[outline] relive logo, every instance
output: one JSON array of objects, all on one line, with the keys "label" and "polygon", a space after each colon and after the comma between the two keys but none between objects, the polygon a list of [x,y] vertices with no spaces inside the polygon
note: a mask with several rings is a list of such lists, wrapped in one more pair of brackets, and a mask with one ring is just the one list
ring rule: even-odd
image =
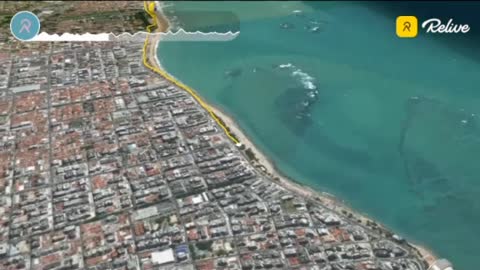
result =
[{"label": "relive logo", "polygon": [[[426,29],[426,33],[466,33],[470,31],[470,26],[467,24],[454,24],[452,17],[448,20],[447,24],[443,24],[441,20],[437,18],[432,18],[425,21],[421,24],[421,28]],[[398,16],[396,20],[396,33],[398,37],[403,38],[415,38],[418,34],[418,19],[414,16]]]},{"label": "relive logo", "polygon": [[422,23],[422,28],[427,28],[426,32],[429,33],[460,33],[465,33],[469,32],[470,28],[468,24],[454,24],[452,18],[449,19],[446,25],[442,24],[441,20],[436,18],[432,18],[427,20]]},{"label": "relive logo", "polygon": [[405,38],[413,38],[417,36],[418,32],[418,19],[414,16],[398,16],[396,20],[396,33],[398,37]]}]

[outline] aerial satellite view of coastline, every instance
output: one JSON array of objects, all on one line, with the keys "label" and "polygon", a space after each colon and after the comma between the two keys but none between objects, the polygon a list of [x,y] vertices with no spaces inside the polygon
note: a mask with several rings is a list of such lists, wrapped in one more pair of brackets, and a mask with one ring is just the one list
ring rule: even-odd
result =
[{"label": "aerial satellite view of coastline", "polygon": [[479,17],[480,2],[220,1],[2,1],[0,11],[0,270],[137,270],[284,269],[323,270],[475,270],[480,253],[480,182],[480,96]]}]

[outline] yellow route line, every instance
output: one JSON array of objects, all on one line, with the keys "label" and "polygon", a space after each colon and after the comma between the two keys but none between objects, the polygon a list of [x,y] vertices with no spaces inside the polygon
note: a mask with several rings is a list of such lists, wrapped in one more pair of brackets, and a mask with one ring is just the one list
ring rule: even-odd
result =
[{"label": "yellow route line", "polygon": [[[217,123],[224,131],[227,136],[236,144],[240,143],[235,137],[231,135],[231,134],[225,125],[220,120],[215,114],[208,104],[203,101],[195,92],[195,91],[186,85],[177,80],[170,75],[164,71],[149,64],[147,58],[147,54],[146,50],[149,36],[147,35],[143,48],[143,64],[151,70],[157,73],[166,79],[180,88],[186,91],[208,112]],[[148,8],[147,1],[144,1],[144,8],[147,13],[151,16],[153,20],[153,24],[147,26],[147,32],[151,33],[151,28],[157,26],[157,20],[155,12],[150,12]]]}]

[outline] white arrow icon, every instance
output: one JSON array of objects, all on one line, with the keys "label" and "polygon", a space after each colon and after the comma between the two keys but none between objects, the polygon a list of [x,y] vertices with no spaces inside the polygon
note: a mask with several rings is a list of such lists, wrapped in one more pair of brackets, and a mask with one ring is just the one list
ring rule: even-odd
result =
[{"label": "white arrow icon", "polygon": [[24,30],[28,32],[29,34],[30,32],[30,28],[32,24],[30,20],[28,19],[23,19],[21,22],[22,27],[19,32],[20,33],[22,33]]}]

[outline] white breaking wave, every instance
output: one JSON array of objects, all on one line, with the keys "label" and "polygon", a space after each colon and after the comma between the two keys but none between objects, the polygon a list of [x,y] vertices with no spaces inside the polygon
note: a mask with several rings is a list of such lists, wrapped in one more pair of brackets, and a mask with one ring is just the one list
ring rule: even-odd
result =
[{"label": "white breaking wave", "polygon": [[280,63],[279,68],[289,68],[293,66],[291,63],[286,63],[288,64],[281,64]]},{"label": "white breaking wave", "polygon": [[[298,78],[300,82],[304,87],[306,89],[311,90],[315,90],[318,88],[315,84],[315,78],[311,76],[307,73],[298,68],[294,65],[290,63],[286,63],[288,64],[281,64],[277,67],[284,69],[288,69],[286,68],[293,70],[291,74],[292,76],[293,77]],[[313,96],[317,93],[312,93]]]},{"label": "white breaking wave", "polygon": [[304,86],[305,88],[310,90],[314,90],[317,88],[315,84],[312,82],[314,82],[314,78],[309,75],[308,73],[304,72],[300,69],[298,69],[291,73],[295,77],[299,77],[301,82]]},{"label": "white breaking wave", "polygon": [[45,42],[62,41],[104,42],[124,39],[136,38],[140,36],[145,38],[147,35],[154,36],[160,36],[162,41],[230,41],[236,38],[240,33],[240,31],[235,32],[229,31],[224,33],[214,32],[208,32],[206,33],[199,31],[192,32],[186,31],[183,28],[176,31],[161,32],[155,33],[149,33],[145,31],[137,32],[133,34],[125,32],[118,35],[111,33],[104,33],[94,34],[88,33],[80,34],[64,33],[60,35],[58,34],[50,34],[43,32],[28,41],[43,41]]}]

